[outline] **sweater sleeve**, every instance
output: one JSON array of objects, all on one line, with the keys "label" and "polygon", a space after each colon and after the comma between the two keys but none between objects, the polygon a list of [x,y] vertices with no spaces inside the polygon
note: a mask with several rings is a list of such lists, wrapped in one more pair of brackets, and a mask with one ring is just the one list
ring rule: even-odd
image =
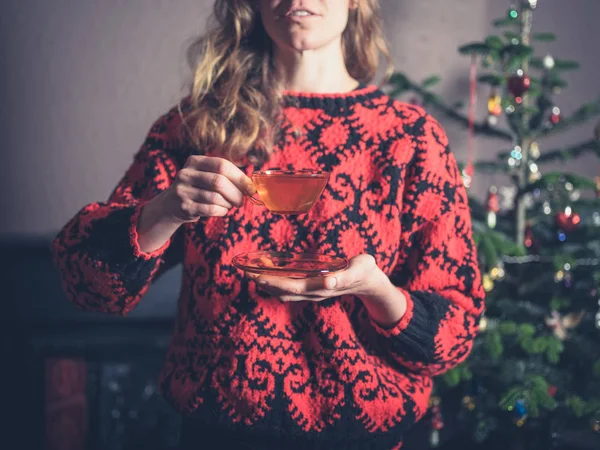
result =
[{"label": "sweater sleeve", "polygon": [[140,249],[137,232],[137,222],[142,208],[147,201],[169,187],[182,164],[181,145],[179,138],[181,123],[177,109],[173,108],[170,112],[158,119],[151,128],[143,144],[135,156],[133,162],[106,202],[95,202],[84,207],[64,226],[53,242],[52,247],[54,261],[60,271],[63,285],[69,299],[82,309],[101,312],[125,315],[134,308],[157,275],[180,262],[182,258],[182,242],[181,229],[160,248],[152,252],[145,252]]},{"label": "sweater sleeve", "polygon": [[385,330],[372,320],[382,346],[394,360],[413,372],[435,376],[447,371],[464,360],[470,352],[484,306],[484,295],[477,261],[476,248],[472,238],[471,218],[466,191],[455,159],[449,148],[446,134],[438,122],[430,116],[424,114],[415,125],[415,154],[408,168],[402,202],[402,228],[400,256],[390,278],[393,283],[406,296],[407,306],[406,313],[396,326]]}]

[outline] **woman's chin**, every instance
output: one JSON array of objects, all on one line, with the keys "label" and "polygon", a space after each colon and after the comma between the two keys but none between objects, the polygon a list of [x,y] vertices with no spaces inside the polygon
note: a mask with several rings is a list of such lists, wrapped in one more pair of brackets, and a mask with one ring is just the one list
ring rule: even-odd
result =
[{"label": "woman's chin", "polygon": [[289,40],[283,44],[290,50],[299,53],[310,52],[319,50],[324,48],[327,46],[327,42],[322,39],[317,38],[313,36],[298,36],[293,38]]}]

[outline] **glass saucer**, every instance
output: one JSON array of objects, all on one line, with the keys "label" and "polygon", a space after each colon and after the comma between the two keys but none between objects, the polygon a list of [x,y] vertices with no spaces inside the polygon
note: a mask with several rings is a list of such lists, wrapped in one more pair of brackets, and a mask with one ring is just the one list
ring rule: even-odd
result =
[{"label": "glass saucer", "polygon": [[233,258],[232,263],[237,268],[247,272],[259,275],[271,275],[295,278],[304,278],[320,276],[325,276],[346,269],[349,261],[345,258],[335,257],[321,254],[301,253],[297,253],[274,251],[269,252],[261,251],[238,254]]}]

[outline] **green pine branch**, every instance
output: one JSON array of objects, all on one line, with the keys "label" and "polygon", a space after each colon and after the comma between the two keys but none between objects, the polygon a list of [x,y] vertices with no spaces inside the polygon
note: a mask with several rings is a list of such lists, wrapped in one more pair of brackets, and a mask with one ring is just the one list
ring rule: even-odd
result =
[{"label": "green pine branch", "polygon": [[[539,165],[560,161],[569,161],[580,157],[588,153],[595,153],[600,159],[600,141],[595,139],[591,139],[563,149],[555,149],[546,151],[535,161]],[[507,172],[507,165],[505,162],[510,156],[511,151],[504,151],[498,153],[497,157],[501,162],[483,162],[478,166],[483,172],[490,173]]]},{"label": "green pine branch", "polygon": [[[474,168],[476,172],[489,174],[506,173],[510,170],[506,162],[482,161],[474,162]],[[508,153],[506,153],[506,157],[504,161],[508,158]]]},{"label": "green pine branch", "polygon": [[541,130],[536,137],[544,137],[552,135],[580,124],[585,123],[596,116],[600,116],[600,96],[592,101],[583,105],[569,116],[564,118],[557,124],[550,128]]},{"label": "green pine branch", "polygon": [[[417,94],[422,98],[424,105],[430,105],[450,119],[467,128],[469,124],[468,118],[464,115],[456,111],[454,107],[448,105],[437,95],[429,91],[421,85],[411,80],[403,73],[395,72],[390,79],[390,84],[394,87],[389,96],[395,97],[407,91],[413,92]],[[513,136],[510,132],[494,128],[483,122],[473,124],[475,133],[482,134],[512,142]]]},{"label": "green pine branch", "polygon": [[546,189],[548,185],[555,184],[563,180],[572,184],[575,189],[586,190],[595,190],[596,186],[595,181],[588,178],[588,177],[572,173],[556,172],[548,172],[535,182],[528,185],[520,194],[523,195],[524,193],[531,192],[536,189]]},{"label": "green pine branch", "polygon": [[535,161],[539,165],[551,162],[572,160],[581,156],[587,153],[595,153],[600,159],[600,140],[593,139],[562,149],[558,149],[546,151]]}]

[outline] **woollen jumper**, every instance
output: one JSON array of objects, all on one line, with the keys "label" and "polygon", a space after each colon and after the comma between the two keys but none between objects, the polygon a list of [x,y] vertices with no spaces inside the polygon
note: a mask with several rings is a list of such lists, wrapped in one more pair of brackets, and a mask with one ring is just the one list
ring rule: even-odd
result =
[{"label": "woollen jumper", "polygon": [[[330,172],[330,179],[318,203],[308,213],[285,218],[247,201],[241,208],[233,208],[223,217],[208,217],[183,225],[166,244],[152,253],[140,250],[136,222],[145,203],[168,187],[193,151],[176,107],[157,120],[126,173],[107,202],[92,203],[81,210],[63,228],[53,243],[53,253],[69,298],[82,309],[121,314],[131,312],[158,274],[181,262],[184,268],[174,333],[160,378],[161,392],[183,415],[204,428],[244,434],[249,440],[268,437],[277,440],[280,449],[293,441],[305,448],[400,448],[403,432],[426,413],[433,377],[455,366],[468,356],[485,305],[465,188],[442,126],[421,108],[394,100],[371,84],[346,93],[328,94],[285,92],[282,131],[268,162],[251,162],[252,150],[239,165],[248,176],[257,169],[278,168],[293,169],[314,168]],[[261,291],[232,264],[233,255],[256,250],[313,251],[350,258],[368,252],[407,299],[407,311],[397,325],[384,329],[371,319],[359,297],[347,294],[318,302],[283,302]]]}]

